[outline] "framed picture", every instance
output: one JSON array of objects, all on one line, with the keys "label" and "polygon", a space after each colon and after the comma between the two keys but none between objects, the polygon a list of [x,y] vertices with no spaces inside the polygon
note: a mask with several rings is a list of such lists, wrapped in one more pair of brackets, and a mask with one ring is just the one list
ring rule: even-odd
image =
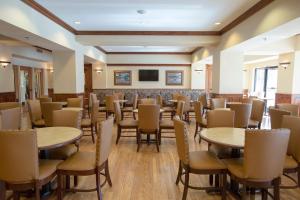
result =
[{"label": "framed picture", "polygon": [[131,85],[132,83],[131,71],[125,71],[121,70],[123,71],[114,71],[114,85]]},{"label": "framed picture", "polygon": [[183,85],[183,78],[184,74],[182,70],[174,70],[172,71],[166,71],[166,85]]}]

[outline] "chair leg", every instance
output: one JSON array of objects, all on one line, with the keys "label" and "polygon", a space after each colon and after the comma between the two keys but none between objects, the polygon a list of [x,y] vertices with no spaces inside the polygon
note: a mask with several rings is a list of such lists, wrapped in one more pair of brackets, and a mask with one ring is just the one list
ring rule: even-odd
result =
[{"label": "chair leg", "polygon": [[186,200],[188,191],[189,179],[189,172],[187,169],[186,172],[185,177],[184,188],[182,200]]},{"label": "chair leg", "polygon": [[274,200],[279,200],[280,198],[280,178],[278,178],[274,180]]},{"label": "chair leg", "polygon": [[5,183],[1,181],[0,182],[0,198],[1,200],[4,199],[5,200],[6,198],[6,192]]},{"label": "chair leg", "polygon": [[159,133],[157,130],[155,134],[156,140],[156,147],[158,152],[160,152],[159,147],[160,143],[159,145],[160,142],[158,141],[160,140],[159,137]]},{"label": "chair leg", "polygon": [[40,188],[38,183],[35,183],[35,198],[36,200],[40,200],[40,189],[39,191]]},{"label": "chair leg", "polygon": [[159,145],[161,145],[161,129],[160,127],[158,135],[159,137]]},{"label": "chair leg", "polygon": [[93,125],[91,123],[91,128],[90,126],[91,129],[91,131],[92,141],[94,145],[95,141],[93,130]]},{"label": "chair leg", "polygon": [[267,189],[263,189],[262,188],[261,193],[262,200],[267,200],[268,195],[267,194]]},{"label": "chair leg", "polygon": [[212,187],[214,181],[212,180],[214,179],[213,175],[209,175],[209,183]]},{"label": "chair leg", "polygon": [[225,172],[222,176],[222,189],[221,187],[222,193],[222,200],[226,200],[226,190],[227,180],[227,176]]},{"label": "chair leg", "polygon": [[13,191],[13,200],[19,200],[20,199],[20,195],[19,192],[15,191]]},{"label": "chair leg", "polygon": [[179,161],[178,173],[177,176],[176,180],[176,184],[177,186],[180,180],[180,178],[182,174],[182,168],[181,161]]},{"label": "chair leg", "polygon": [[118,124],[117,131],[117,136],[116,143],[117,145],[121,136],[121,128]]},{"label": "chair leg", "polygon": [[62,199],[62,175],[58,173],[57,178],[57,199],[60,200]]},{"label": "chair leg", "polygon": [[77,187],[78,185],[78,176],[74,176],[74,187]]},{"label": "chair leg", "polygon": [[70,189],[70,176],[68,175],[66,175],[66,189]]},{"label": "chair leg", "polygon": [[137,133],[137,139],[138,143],[137,148],[137,152],[139,152],[141,140],[141,136],[139,130]]},{"label": "chair leg", "polygon": [[110,187],[112,187],[112,182],[110,177],[109,166],[108,159],[105,164],[105,175],[107,180]]},{"label": "chair leg", "polygon": [[241,194],[241,198],[242,200],[246,200],[247,198],[247,189],[245,184],[244,183],[242,189]]},{"label": "chair leg", "polygon": [[298,187],[300,187],[300,168],[299,166],[297,171],[298,183]]},{"label": "chair leg", "polygon": [[136,120],[136,117],[134,112],[132,112],[133,114],[133,119]]},{"label": "chair leg", "polygon": [[196,122],[196,126],[195,130],[194,139],[196,138],[198,132],[198,128],[199,126],[198,122]]},{"label": "chair leg", "polygon": [[101,183],[100,182],[100,171],[99,173],[97,169],[96,176],[96,187],[98,200],[102,200]]}]

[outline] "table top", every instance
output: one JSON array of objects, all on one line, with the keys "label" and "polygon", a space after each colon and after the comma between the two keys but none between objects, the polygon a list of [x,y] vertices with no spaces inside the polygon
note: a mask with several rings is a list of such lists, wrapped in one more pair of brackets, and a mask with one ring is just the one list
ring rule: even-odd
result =
[{"label": "table top", "polygon": [[[133,111],[134,113],[138,113],[138,109],[134,109]],[[160,113],[164,112],[164,109],[160,109]]]},{"label": "table top", "polygon": [[237,128],[229,128],[221,127],[219,128],[211,128],[203,129],[200,133],[202,139],[210,143],[222,146],[240,149],[244,148],[245,142],[245,129]]},{"label": "table top", "polygon": [[37,137],[38,149],[41,150],[45,150],[52,149],[67,145],[72,143],[79,139],[82,135],[82,131],[79,129],[74,128],[70,127],[47,127],[45,128],[37,128]]},{"label": "table top", "polygon": [[83,108],[77,107],[64,107],[66,108],[62,108],[62,110],[68,110],[79,111],[83,111]]},{"label": "table top", "polygon": [[[176,103],[179,101],[175,99],[171,99],[167,101],[171,102]],[[191,100],[189,101],[192,103],[195,101]]]},{"label": "table top", "polygon": [[230,111],[232,109],[228,108],[216,108],[213,110],[221,110]]}]

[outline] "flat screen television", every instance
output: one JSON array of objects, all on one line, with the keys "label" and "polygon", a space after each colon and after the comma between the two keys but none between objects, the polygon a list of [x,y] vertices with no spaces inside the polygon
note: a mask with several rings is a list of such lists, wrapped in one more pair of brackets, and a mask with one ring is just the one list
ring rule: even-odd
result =
[{"label": "flat screen television", "polygon": [[159,70],[139,70],[139,81],[159,81]]}]

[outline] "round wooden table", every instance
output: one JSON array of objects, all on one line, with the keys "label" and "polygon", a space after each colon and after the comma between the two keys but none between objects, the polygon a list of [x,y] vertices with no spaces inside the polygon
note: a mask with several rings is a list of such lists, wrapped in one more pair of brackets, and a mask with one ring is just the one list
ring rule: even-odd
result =
[{"label": "round wooden table", "polygon": [[41,150],[47,150],[56,148],[67,145],[73,143],[81,138],[83,132],[79,129],[74,128],[70,127],[47,127],[45,128],[38,128],[36,129],[37,133],[37,139],[38,149]]},{"label": "round wooden table", "polygon": [[[134,109],[133,111],[134,113],[138,113],[138,109]],[[164,112],[164,109],[160,109],[160,113]]]},{"label": "round wooden table", "polygon": [[229,128],[221,127],[219,128],[211,128],[203,129],[200,133],[201,138],[209,143],[231,148],[236,149],[243,149],[245,144],[245,129],[235,128]]},{"label": "round wooden table", "polygon": [[83,108],[77,107],[64,107],[66,108],[62,108],[62,110],[68,110],[79,111],[83,111]]}]

